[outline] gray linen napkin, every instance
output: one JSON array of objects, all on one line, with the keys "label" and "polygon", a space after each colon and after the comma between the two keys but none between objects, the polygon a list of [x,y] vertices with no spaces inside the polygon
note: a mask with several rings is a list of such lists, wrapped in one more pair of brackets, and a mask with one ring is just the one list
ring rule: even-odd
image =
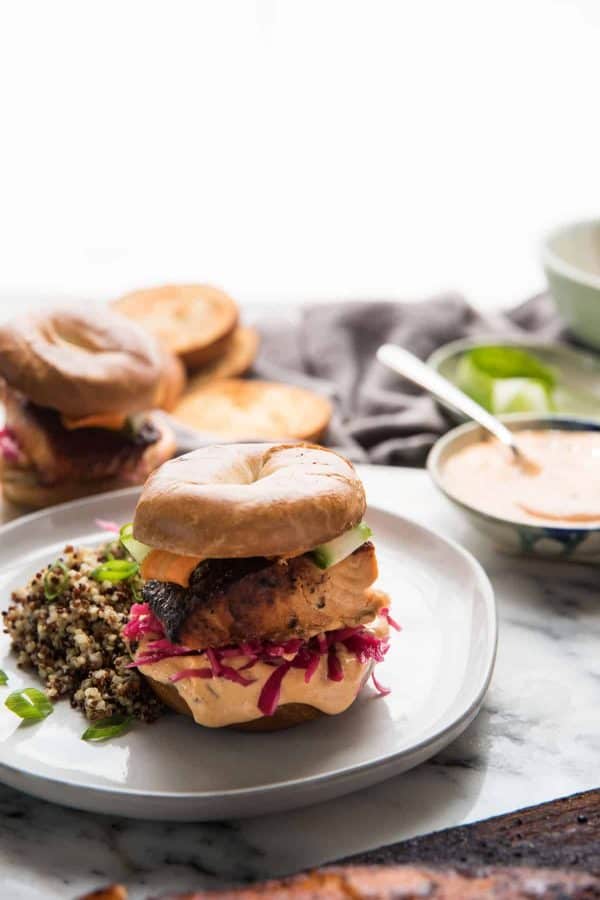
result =
[{"label": "gray linen napkin", "polygon": [[431,446],[450,426],[431,398],[414,386],[379,364],[375,358],[375,351],[384,341],[400,344],[424,359],[436,348],[452,340],[471,335],[525,336],[553,340],[564,338],[563,327],[548,295],[538,295],[508,313],[485,315],[476,312],[460,295],[448,294],[417,303],[399,302],[338,302],[305,307],[298,322],[271,318],[257,323],[261,334],[261,350],[253,371],[256,377],[272,379],[309,387],[330,397],[336,410],[324,443],[339,449],[355,461],[399,465],[422,465]]}]

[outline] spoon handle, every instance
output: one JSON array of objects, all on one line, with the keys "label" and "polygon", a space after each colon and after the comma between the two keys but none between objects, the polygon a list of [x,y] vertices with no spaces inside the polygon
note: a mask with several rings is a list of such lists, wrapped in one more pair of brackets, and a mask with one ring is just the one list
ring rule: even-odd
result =
[{"label": "spoon handle", "polygon": [[440,374],[404,348],[391,344],[384,344],[377,350],[377,359],[396,372],[424,389],[445,405],[453,408],[476,422],[496,437],[514,453],[519,453],[513,435],[506,426]]}]

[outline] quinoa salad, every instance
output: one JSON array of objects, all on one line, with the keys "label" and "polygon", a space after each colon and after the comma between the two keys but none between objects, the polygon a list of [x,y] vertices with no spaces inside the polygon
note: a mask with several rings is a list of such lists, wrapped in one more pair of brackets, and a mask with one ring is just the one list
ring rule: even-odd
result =
[{"label": "quinoa salad", "polygon": [[67,545],[58,559],[34,574],[25,587],[13,592],[9,608],[2,613],[5,632],[9,634],[19,667],[34,670],[43,681],[48,699],[53,700],[65,697],[92,722],[115,715],[124,715],[148,722],[155,720],[165,709],[136,669],[131,667],[131,658],[122,635],[122,628],[127,622],[131,605],[138,599],[142,584],[138,574],[115,583],[95,580],[90,574],[107,560],[125,559],[126,554],[117,540],[95,549]]}]

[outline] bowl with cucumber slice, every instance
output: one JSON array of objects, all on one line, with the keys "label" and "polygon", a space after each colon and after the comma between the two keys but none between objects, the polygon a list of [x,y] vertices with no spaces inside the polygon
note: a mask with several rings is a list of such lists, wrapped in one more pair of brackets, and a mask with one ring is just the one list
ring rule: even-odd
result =
[{"label": "bowl with cucumber slice", "polygon": [[[495,415],[526,413],[543,415],[566,414],[600,420],[600,357],[564,345],[512,338],[501,339],[480,337],[461,339],[442,346],[429,357],[428,364]],[[446,409],[446,413],[453,421],[461,422],[465,419],[454,410]]]}]

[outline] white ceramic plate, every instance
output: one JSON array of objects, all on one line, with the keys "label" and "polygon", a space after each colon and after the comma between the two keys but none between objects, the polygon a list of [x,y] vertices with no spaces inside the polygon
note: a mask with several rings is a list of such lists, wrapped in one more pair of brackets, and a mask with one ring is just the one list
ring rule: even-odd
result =
[{"label": "white ceramic plate", "polygon": [[[6,634],[0,640],[0,665],[9,675],[9,687],[0,687],[0,781],[36,796],[82,809],[150,819],[201,820],[261,814],[310,804],[363,788],[414,767],[440,750],[465,729],[480,707],[491,676],[496,648],[496,617],[492,589],[482,569],[463,549],[414,523],[373,508],[367,516],[374,531],[381,572],[380,584],[393,598],[393,614],[404,630],[394,635],[387,659],[378,669],[379,680],[393,689],[385,698],[368,686],[347,714],[320,719],[291,730],[265,735],[204,729],[184,717],[169,714],[151,726],[138,725],[126,735],[97,746],[83,742],[84,718],[63,700],[45,721],[25,727],[2,703],[1,697],[12,689],[39,684],[35,675],[16,668]],[[55,558],[67,542],[94,545],[107,537],[94,524],[95,518],[130,521],[138,491],[133,489],[70,503],[16,520],[0,529],[0,608],[6,608],[11,589],[24,584],[33,571]]]}]

